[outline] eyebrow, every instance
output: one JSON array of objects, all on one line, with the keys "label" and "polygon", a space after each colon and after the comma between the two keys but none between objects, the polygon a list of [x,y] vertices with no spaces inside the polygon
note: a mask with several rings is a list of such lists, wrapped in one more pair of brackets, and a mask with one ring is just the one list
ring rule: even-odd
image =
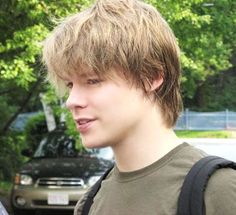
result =
[{"label": "eyebrow", "polygon": [[79,73],[78,72],[78,77],[81,78],[87,78],[92,76],[96,76],[97,78],[98,74],[97,75],[94,71],[90,70],[86,70],[84,71],[83,71]]}]

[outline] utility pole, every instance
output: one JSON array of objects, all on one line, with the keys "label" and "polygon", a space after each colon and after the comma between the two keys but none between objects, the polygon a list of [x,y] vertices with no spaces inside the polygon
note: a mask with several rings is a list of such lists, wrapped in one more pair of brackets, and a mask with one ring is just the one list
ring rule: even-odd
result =
[{"label": "utility pole", "polygon": [[43,109],[45,114],[47,127],[49,132],[55,129],[56,128],[56,124],[54,115],[51,107],[47,103],[45,100],[45,94],[44,96],[41,92],[40,94],[40,98],[43,106]]}]

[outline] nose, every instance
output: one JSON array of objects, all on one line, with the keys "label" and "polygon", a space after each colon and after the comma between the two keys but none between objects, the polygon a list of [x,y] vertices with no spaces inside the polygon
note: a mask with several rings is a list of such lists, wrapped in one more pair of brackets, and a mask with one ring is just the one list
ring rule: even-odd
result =
[{"label": "nose", "polygon": [[69,93],[68,97],[66,101],[66,107],[71,111],[72,111],[79,108],[79,109],[83,108],[87,106],[87,100],[84,92],[77,87],[75,87],[73,86]]}]

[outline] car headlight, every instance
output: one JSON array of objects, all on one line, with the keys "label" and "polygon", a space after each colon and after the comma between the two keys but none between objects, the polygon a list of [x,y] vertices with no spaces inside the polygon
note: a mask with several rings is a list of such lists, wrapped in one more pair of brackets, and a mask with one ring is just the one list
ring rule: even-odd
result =
[{"label": "car headlight", "polygon": [[89,178],[88,182],[88,186],[92,186],[99,180],[101,176],[93,176]]},{"label": "car headlight", "polygon": [[16,174],[15,179],[15,184],[22,185],[31,185],[33,182],[33,180],[31,176],[24,174]]}]

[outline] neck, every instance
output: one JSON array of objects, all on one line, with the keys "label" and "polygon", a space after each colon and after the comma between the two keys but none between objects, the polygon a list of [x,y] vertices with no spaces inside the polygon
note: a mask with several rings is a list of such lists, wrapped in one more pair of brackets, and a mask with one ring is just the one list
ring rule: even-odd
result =
[{"label": "neck", "polygon": [[140,123],[135,132],[131,135],[129,134],[128,138],[112,147],[114,152],[117,168],[122,172],[129,172],[137,170],[145,167],[153,163],[161,158],[165,155],[170,151],[181,143],[180,141],[172,129],[169,129],[160,123],[160,118],[159,120],[157,116],[155,119],[152,115],[151,117],[145,117],[144,121]]}]

